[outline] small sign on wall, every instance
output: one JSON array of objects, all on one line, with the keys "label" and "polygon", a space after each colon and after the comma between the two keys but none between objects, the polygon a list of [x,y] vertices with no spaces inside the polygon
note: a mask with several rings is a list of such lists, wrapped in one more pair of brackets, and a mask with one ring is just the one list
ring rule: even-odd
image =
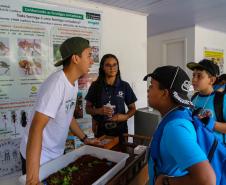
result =
[{"label": "small sign on wall", "polygon": [[224,50],[222,49],[216,49],[212,48],[204,47],[204,58],[208,59],[212,61],[218,65],[220,70],[220,74],[224,73]]}]

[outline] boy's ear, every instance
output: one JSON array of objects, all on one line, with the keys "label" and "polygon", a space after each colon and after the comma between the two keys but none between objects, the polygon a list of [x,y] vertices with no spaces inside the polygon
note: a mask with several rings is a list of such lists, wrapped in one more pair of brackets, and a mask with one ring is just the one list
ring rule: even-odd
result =
[{"label": "boy's ear", "polygon": [[164,89],[163,91],[163,95],[162,93],[163,97],[167,98],[170,97],[170,93],[168,89]]},{"label": "boy's ear", "polygon": [[213,85],[215,82],[217,78],[215,76],[211,76],[210,79],[211,84]]},{"label": "boy's ear", "polygon": [[72,54],[72,60],[76,65],[78,62],[78,58],[79,56],[74,54],[73,56]]}]

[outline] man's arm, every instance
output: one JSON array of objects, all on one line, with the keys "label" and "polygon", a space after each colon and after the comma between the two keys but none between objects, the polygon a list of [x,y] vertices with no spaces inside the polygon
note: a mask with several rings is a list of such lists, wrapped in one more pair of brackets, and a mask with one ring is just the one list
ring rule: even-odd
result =
[{"label": "man's arm", "polygon": [[71,131],[80,139],[84,141],[83,142],[86,144],[90,144],[93,143],[97,141],[97,139],[95,138],[92,139],[88,138],[87,137],[83,131],[82,131],[77,122],[75,118],[73,116],[70,126]]},{"label": "man's arm", "polygon": [[214,171],[211,166],[209,162],[206,160],[207,161],[200,162],[196,164],[193,165],[186,170],[188,170],[188,174],[184,176],[178,177],[170,177],[163,175],[158,176],[156,181],[155,185],[163,185],[164,180],[165,181],[168,181],[168,184],[171,185],[212,185],[216,185],[216,177]]},{"label": "man's arm", "polygon": [[49,117],[39,112],[35,112],[35,114],[33,118],[29,132],[27,147],[26,152],[26,170],[27,174],[26,181],[26,185],[37,185],[39,182],[39,175],[40,159],[42,143],[42,140],[43,130],[47,124],[49,119]]},{"label": "man's arm", "polygon": [[71,131],[72,131],[77,137],[81,139],[85,138],[86,135],[84,133],[79,126],[75,118],[73,116],[70,126]]}]

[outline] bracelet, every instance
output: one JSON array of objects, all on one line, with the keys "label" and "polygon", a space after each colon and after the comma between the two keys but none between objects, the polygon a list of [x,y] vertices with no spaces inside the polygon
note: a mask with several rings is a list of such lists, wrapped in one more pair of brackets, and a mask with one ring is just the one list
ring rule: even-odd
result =
[{"label": "bracelet", "polygon": [[79,139],[83,142],[88,138],[86,134],[85,135],[83,138]]},{"label": "bracelet", "polygon": [[169,182],[169,178],[168,177],[164,177],[163,180],[163,185],[170,185]]}]

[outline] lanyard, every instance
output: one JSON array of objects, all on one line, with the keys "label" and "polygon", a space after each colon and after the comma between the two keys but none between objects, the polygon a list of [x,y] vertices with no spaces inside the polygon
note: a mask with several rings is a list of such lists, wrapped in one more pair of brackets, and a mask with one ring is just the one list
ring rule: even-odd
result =
[{"label": "lanyard", "polygon": [[108,102],[111,103],[112,97],[113,95],[114,97],[115,92],[115,87],[111,87],[114,88],[114,90],[111,92],[109,89],[109,87],[105,86],[105,89],[104,87],[108,100]]}]

